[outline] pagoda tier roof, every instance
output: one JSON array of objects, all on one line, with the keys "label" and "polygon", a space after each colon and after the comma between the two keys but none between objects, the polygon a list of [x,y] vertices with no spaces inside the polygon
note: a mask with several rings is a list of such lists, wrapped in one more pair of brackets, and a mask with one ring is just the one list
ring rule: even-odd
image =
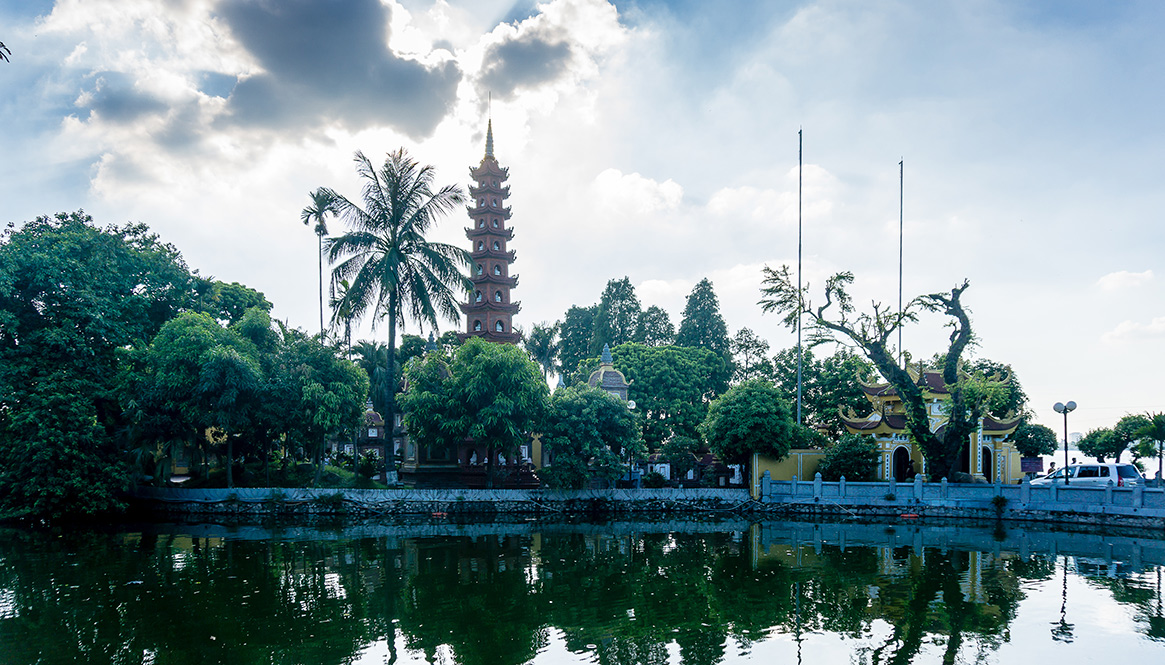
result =
[{"label": "pagoda tier roof", "polygon": [[491,311],[515,314],[519,312],[521,308],[521,302],[507,303],[499,303],[483,298],[482,302],[466,303],[460,303],[459,306],[463,313],[469,314],[475,312]]},{"label": "pagoda tier roof", "polygon": [[501,167],[495,158],[487,155],[477,167],[471,167],[469,170],[470,175],[476,180],[480,180],[482,176],[488,175],[498,177],[500,181],[505,181],[508,177],[508,167]]},{"label": "pagoda tier roof", "polygon": [[487,226],[486,228],[465,227],[466,236],[471,239],[475,239],[481,236],[487,236],[491,235],[508,240],[513,240],[513,232],[512,228],[500,229],[491,228]]},{"label": "pagoda tier roof", "polygon": [[906,430],[906,414],[888,414],[882,415],[874,413],[864,417],[858,417],[851,409],[845,412],[839,407],[839,415],[845,426],[855,432],[870,433],[899,433]]},{"label": "pagoda tier roof", "polygon": [[516,253],[513,249],[506,252],[497,251],[487,248],[487,249],[476,251],[470,253],[471,258],[475,259],[484,258],[494,258],[511,262],[516,261]]},{"label": "pagoda tier roof", "polygon": [[517,344],[521,339],[520,333],[499,333],[495,331],[486,332],[486,331],[472,333],[458,333],[459,340],[463,342],[472,337],[479,337],[486,341],[496,343],[504,343]]},{"label": "pagoda tier roof", "polygon": [[983,432],[995,435],[1010,435],[1017,427],[1022,417],[1018,415],[1012,415],[1002,418],[996,418],[987,414],[983,419]]},{"label": "pagoda tier roof", "polygon": [[487,274],[478,275],[471,278],[471,282],[476,285],[492,285],[505,286],[511,288],[516,288],[518,281],[518,275],[506,276]]},{"label": "pagoda tier roof", "polygon": [[511,217],[511,207],[496,207],[485,205],[475,206],[467,206],[467,213],[471,216],[475,217],[480,216],[497,215],[507,220]]},{"label": "pagoda tier roof", "polygon": [[510,186],[497,187],[487,184],[485,185],[478,186],[470,185],[469,188],[469,192],[472,197],[476,197],[480,195],[489,194],[496,194],[503,199],[508,198],[510,191]]},{"label": "pagoda tier roof", "polygon": [[[914,381],[924,392],[928,392],[934,395],[945,395],[949,393],[941,373],[934,371],[926,371],[920,372],[912,367],[906,369]],[[898,391],[889,383],[883,383],[871,384],[861,383],[861,388],[864,394],[871,397],[898,397]]]}]

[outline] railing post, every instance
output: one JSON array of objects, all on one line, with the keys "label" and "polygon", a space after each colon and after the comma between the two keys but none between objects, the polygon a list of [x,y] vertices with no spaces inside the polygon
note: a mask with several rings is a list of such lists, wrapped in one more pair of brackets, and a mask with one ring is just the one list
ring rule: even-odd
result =
[{"label": "railing post", "polygon": [[1133,488],[1132,499],[1132,508],[1138,509],[1143,507],[1143,494],[1144,488],[1140,485]]},{"label": "railing post", "polygon": [[1059,484],[1053,479],[1049,486],[1050,488],[1050,499],[1054,502],[1058,501]]},{"label": "railing post", "polygon": [[896,481],[892,474],[888,483],[888,494],[896,496],[897,492],[896,491]]},{"label": "railing post", "polygon": [[770,470],[764,470],[761,480],[761,486],[760,499],[763,501],[770,500],[772,495],[772,488],[771,490],[772,479]]},{"label": "railing post", "polygon": [[949,499],[949,485],[947,477],[943,477],[941,480],[941,495],[944,500]]},{"label": "railing post", "polygon": [[923,480],[921,474],[915,475],[914,480],[913,498],[918,502],[923,501]]},{"label": "railing post", "polygon": [[1111,505],[1113,496],[1113,481],[1110,479],[1105,486],[1105,492],[1104,503],[1107,505]]},{"label": "railing post", "polygon": [[1021,486],[1021,503],[1027,505],[1030,501],[1030,496],[1031,490],[1030,479],[1026,476],[1022,479]]},{"label": "railing post", "polygon": [[846,497],[846,480],[843,474],[839,479],[839,494],[842,498]]},{"label": "railing post", "polygon": [[798,476],[794,475],[792,477],[791,494],[793,497],[797,496],[798,484]]},{"label": "railing post", "polygon": [[820,499],[822,495],[822,477],[820,472],[815,473],[813,484],[814,499]]}]

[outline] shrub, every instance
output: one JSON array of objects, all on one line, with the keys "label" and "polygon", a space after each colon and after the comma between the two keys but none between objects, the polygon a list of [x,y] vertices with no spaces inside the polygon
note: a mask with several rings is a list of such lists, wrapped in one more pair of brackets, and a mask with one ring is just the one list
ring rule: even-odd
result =
[{"label": "shrub", "polygon": [[834,443],[827,448],[825,455],[817,469],[825,481],[837,481],[843,476],[849,481],[873,481],[877,467],[879,455],[874,438],[868,435],[844,434]]},{"label": "shrub", "polygon": [[667,484],[667,479],[660,473],[656,471],[651,471],[644,475],[643,484],[646,488],[664,488]]}]

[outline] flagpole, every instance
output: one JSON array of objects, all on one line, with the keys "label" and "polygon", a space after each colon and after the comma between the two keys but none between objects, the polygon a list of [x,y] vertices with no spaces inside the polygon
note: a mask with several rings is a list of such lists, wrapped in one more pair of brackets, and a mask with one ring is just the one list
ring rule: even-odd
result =
[{"label": "flagpole", "polygon": [[802,424],[802,335],[801,316],[803,311],[802,292],[802,186],[803,164],[803,130],[799,127],[798,136],[798,157],[799,161],[798,172],[798,254],[797,265],[799,310],[797,324],[797,425]]},{"label": "flagpole", "polygon": [[899,264],[899,284],[898,303],[899,307],[898,330],[898,338],[899,364],[903,359],[902,335],[903,291],[903,202],[904,160],[900,160],[900,231]]}]

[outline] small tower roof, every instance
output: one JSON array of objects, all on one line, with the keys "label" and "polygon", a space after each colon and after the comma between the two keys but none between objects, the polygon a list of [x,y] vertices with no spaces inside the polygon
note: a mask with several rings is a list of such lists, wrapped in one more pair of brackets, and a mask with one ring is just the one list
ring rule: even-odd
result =
[{"label": "small tower roof", "polygon": [[439,349],[435,339],[433,331],[430,331],[425,349],[425,354],[432,352],[438,351]]},{"label": "small tower roof", "polygon": [[613,365],[613,358],[609,348],[609,345],[605,343],[602,352],[601,356],[600,363],[604,365]]}]

